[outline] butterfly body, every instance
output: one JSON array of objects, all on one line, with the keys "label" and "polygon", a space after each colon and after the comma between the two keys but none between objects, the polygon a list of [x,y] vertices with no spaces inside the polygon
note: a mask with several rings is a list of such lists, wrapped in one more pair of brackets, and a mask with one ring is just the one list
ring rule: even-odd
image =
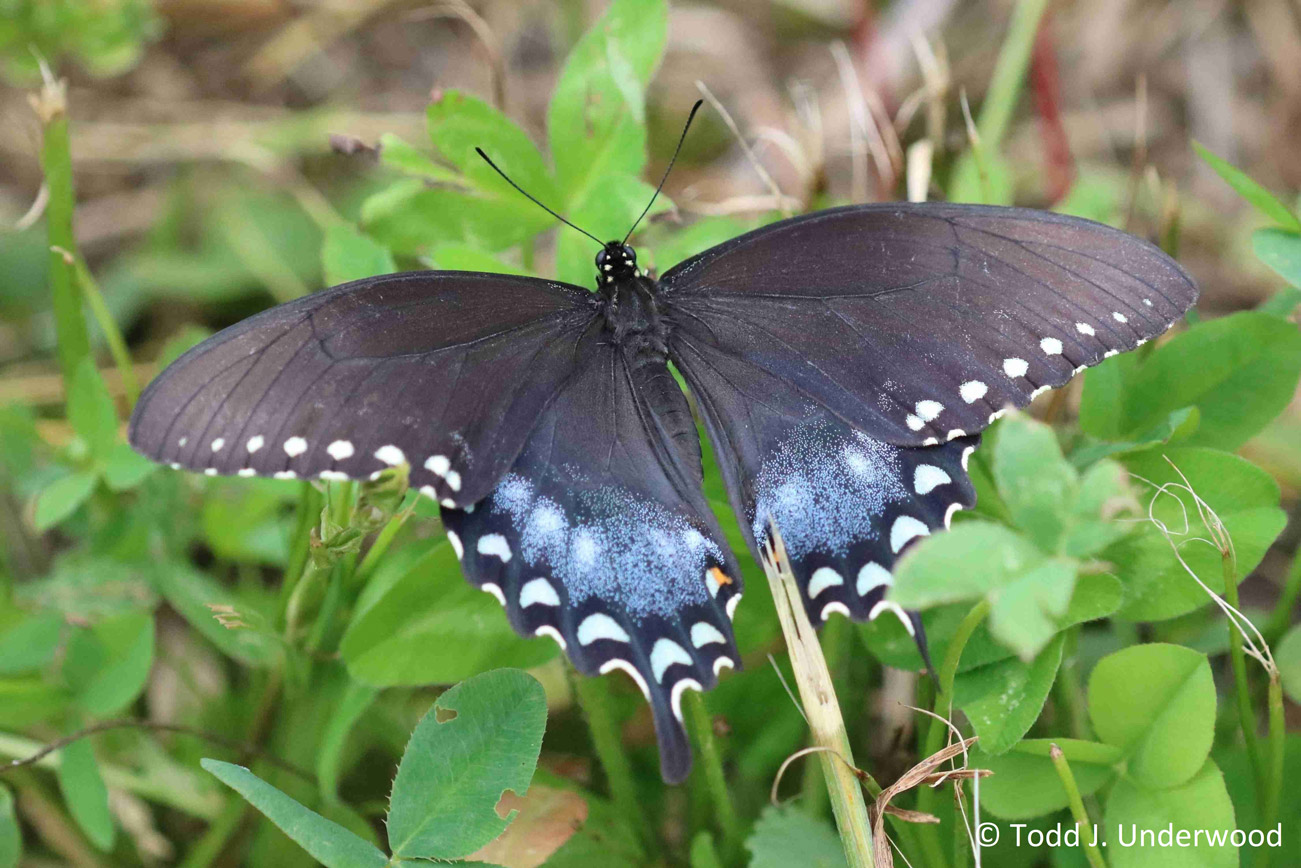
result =
[{"label": "butterfly body", "polygon": [[625,670],[651,702],[665,780],[680,781],[691,766],[680,706],[684,690],[712,688],[722,670],[740,664],[731,624],[743,591],[738,562],[702,489],[701,442],[677,369],[693,397],[746,543],[761,558],[779,531],[812,624],[838,613],[865,621],[893,611],[922,644],[920,621],[888,600],[895,560],[976,500],[966,466],[983,430],[1010,406],[1021,406],[1082,370],[1163,333],[1196,300],[1196,286],[1176,263],[1152,245],[1103,225],[1034,210],[940,204],[848,206],[770,224],[697,255],[653,279],[640,272],[631,246],[609,241],[597,255],[597,291],[529,277],[461,272],[423,272],[381,276],[334,288],[264,312],[209,339],[175,362],[146,389],[131,420],[130,443],[149,458],[210,474],[363,480],[406,463],[412,488],[437,502],[467,580],[501,600],[513,627],[523,635],[553,637],[584,674]]}]

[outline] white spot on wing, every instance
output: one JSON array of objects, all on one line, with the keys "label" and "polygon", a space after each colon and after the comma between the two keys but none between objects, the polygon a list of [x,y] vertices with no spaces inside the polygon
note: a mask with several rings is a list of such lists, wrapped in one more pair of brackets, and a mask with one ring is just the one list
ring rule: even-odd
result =
[{"label": "white spot on wing", "polygon": [[326,480],[343,481],[349,479],[349,476],[344,472],[332,470],[322,470],[318,475],[320,479]]},{"label": "white spot on wing", "polygon": [[925,423],[922,419],[917,416],[909,414],[906,418],[906,423],[910,430],[916,431],[920,430],[924,427]]},{"label": "white spot on wing", "polygon": [[1145,306],[1152,307],[1153,305],[1152,300],[1145,298],[1141,300]]},{"label": "white spot on wing", "polygon": [[950,528],[953,515],[964,507],[959,503],[953,503],[947,507],[944,518],[944,525],[946,529]]},{"label": "white spot on wing", "polygon": [[937,401],[931,400],[918,401],[915,407],[915,412],[922,420],[928,422],[933,420],[939,416],[944,410],[944,405]]},{"label": "white spot on wing", "polygon": [[850,609],[842,602],[838,601],[834,601],[827,604],[822,610],[820,614],[821,619],[824,623],[832,613],[838,612],[847,617],[851,616]]},{"label": "white spot on wing", "polygon": [[454,491],[459,491],[461,487],[461,476],[457,471],[449,470],[445,477],[448,486]]},{"label": "white spot on wing", "polygon": [[205,475],[210,476],[216,476],[218,472],[216,468],[212,467],[208,467],[203,471]]},{"label": "white spot on wing", "polygon": [[389,444],[381,447],[375,451],[374,457],[390,466],[396,466],[405,462],[405,456],[402,450],[395,445]]},{"label": "white spot on wing", "polygon": [[449,529],[446,532],[447,539],[451,545],[458,560],[463,559],[464,550],[463,545],[458,535],[453,531]]},{"label": "white spot on wing", "polygon": [[669,667],[676,664],[691,665],[692,659],[688,653],[681,645],[667,638],[660,638],[655,642],[650,655],[651,670],[655,681],[662,683],[664,675]]},{"label": "white spot on wing", "polygon": [[501,589],[496,583],[486,582],[479,587],[483,591],[493,595],[504,608],[506,605],[506,599]]},{"label": "white spot on wing", "polygon": [[984,382],[977,380],[973,380],[962,383],[959,389],[960,395],[966,403],[973,403],[985,396],[988,390],[987,386]]},{"label": "white spot on wing", "polygon": [[477,550],[481,555],[498,557],[504,563],[508,563],[512,557],[512,553],[509,544],[503,535],[494,533],[482,536],[477,543]]},{"label": "white spot on wing", "polygon": [[560,600],[554,588],[546,578],[539,577],[526,582],[521,588],[519,598],[520,608],[527,608],[535,604],[555,607],[560,605]]},{"label": "white spot on wing", "polygon": [[926,495],[937,487],[952,482],[951,478],[948,473],[939,467],[927,464],[922,464],[917,466],[914,472],[914,488],[917,494]]},{"label": "white spot on wing", "polygon": [[549,636],[555,640],[562,650],[567,649],[567,644],[562,634],[554,627],[550,625],[542,625],[534,630],[534,636]]},{"label": "white spot on wing", "polygon": [[1052,386],[1044,385],[1033,390],[1031,394],[1031,401],[1043,394],[1051,390]]},{"label": "white spot on wing", "polygon": [[307,442],[302,436],[296,436],[288,438],[284,443],[283,446],[285,453],[291,457],[295,457],[304,453],[307,449]]},{"label": "white spot on wing", "polygon": [[330,443],[327,448],[327,452],[334,460],[339,461],[349,458],[354,454],[355,450],[353,445],[350,441],[344,440],[337,440]]},{"label": "white spot on wing", "polygon": [[246,444],[247,453],[251,454],[255,453],[262,448],[265,442],[263,435],[255,435],[248,440]]},{"label": "white spot on wing", "polygon": [[1048,355],[1061,355],[1063,350],[1062,342],[1056,338],[1048,337],[1041,340],[1040,345],[1043,352]]},{"label": "white spot on wing", "polygon": [[294,479],[298,476],[293,470],[288,470],[275,472],[272,478],[281,479]]},{"label": "white spot on wing", "polygon": [[970,456],[975,450],[975,446],[969,446],[963,449],[961,457],[961,466],[964,471],[968,469],[968,464]]},{"label": "white spot on wing", "polygon": [[742,596],[740,593],[736,593],[727,600],[725,604],[725,610],[729,620],[733,620],[736,608],[740,601]]},{"label": "white spot on wing", "polygon": [[238,476],[245,477],[251,477],[257,474],[255,468],[243,468],[238,471]]},{"label": "white spot on wing", "polygon": [[431,472],[441,477],[445,475],[450,467],[450,461],[446,456],[440,455],[433,455],[426,459],[424,463],[424,467]]},{"label": "white spot on wing", "polygon": [[1091,336],[1095,335],[1095,329],[1089,324],[1077,321],[1076,326],[1077,331],[1084,335]]},{"label": "white spot on wing", "polygon": [[911,620],[906,613],[898,604],[888,600],[882,600],[875,605],[869,614],[869,620],[875,620],[882,611],[891,611],[897,616],[910,636],[915,636],[915,629]]},{"label": "white spot on wing", "polygon": [[714,660],[713,669],[716,678],[724,668],[730,669],[734,669],[735,664],[728,656],[720,656]]},{"label": "white spot on wing", "polygon": [[1028,371],[1028,362],[1020,358],[1012,357],[1003,360],[1003,372],[1010,378],[1024,377]]},{"label": "white spot on wing", "polygon": [[807,594],[810,599],[814,598],[828,588],[844,584],[843,577],[835,570],[829,567],[823,566],[813,572],[807,590]]},{"label": "white spot on wing", "polygon": [[224,438],[218,437],[211,442],[211,449],[214,453],[222,449],[226,442]]},{"label": "white spot on wing", "polygon": [[602,664],[598,670],[600,674],[604,674],[615,669],[621,670],[630,675],[648,701],[650,698],[648,685],[643,677],[632,664],[625,660],[614,658]]},{"label": "white spot on wing", "polygon": [[702,621],[694,624],[691,629],[690,634],[692,643],[695,647],[700,648],[712,643],[726,644],[726,639],[723,633],[710,623]]},{"label": "white spot on wing", "polygon": [[577,637],[580,645],[587,646],[599,640],[609,640],[627,643],[631,641],[628,633],[609,615],[602,613],[591,614],[581,622],[577,631]]},{"label": "white spot on wing", "polygon": [[898,553],[908,542],[917,537],[929,535],[929,530],[923,522],[911,516],[901,515],[893,523],[890,534],[890,544],[893,552]]},{"label": "white spot on wing", "polygon": [[856,591],[859,596],[865,596],[873,590],[879,587],[889,587],[892,583],[892,576],[890,572],[876,562],[868,562],[859,571],[856,583]]},{"label": "white spot on wing", "polygon": [[702,687],[696,680],[688,678],[684,678],[675,682],[671,690],[670,698],[671,708],[676,719],[681,723],[683,719],[681,709],[681,699],[683,692],[687,689],[692,689],[697,691],[701,691]]},{"label": "white spot on wing", "polygon": [[1127,323],[1128,319],[1123,313],[1119,312],[1113,312],[1112,316],[1117,322],[1122,323]]}]

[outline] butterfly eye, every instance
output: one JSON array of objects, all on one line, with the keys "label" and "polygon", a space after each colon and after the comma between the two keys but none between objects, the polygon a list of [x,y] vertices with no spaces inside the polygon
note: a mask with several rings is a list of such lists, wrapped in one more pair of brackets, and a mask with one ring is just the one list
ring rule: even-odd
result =
[{"label": "butterfly eye", "polygon": [[636,262],[636,253],[635,249],[625,244],[622,249],[623,256],[626,261],[631,264]]}]

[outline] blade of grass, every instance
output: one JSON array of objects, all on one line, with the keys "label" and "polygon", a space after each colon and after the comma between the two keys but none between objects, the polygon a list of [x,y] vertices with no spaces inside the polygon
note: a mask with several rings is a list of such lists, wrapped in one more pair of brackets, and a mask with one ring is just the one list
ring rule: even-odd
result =
[{"label": "blade of grass", "polygon": [[729,791],[724,771],[720,747],[702,693],[691,691],[684,697],[700,756],[700,760],[711,801],[714,807],[718,828],[723,837],[722,847],[724,858],[732,862],[741,852],[743,830]]},{"label": "blade of grass", "polygon": [[140,393],[139,381],[124,338],[105,302],[101,290],[79,253],[55,246],[53,251],[58,253],[73,270],[81,296],[90,310],[102,332],[120,376],[128,404],[128,411],[134,407]]},{"label": "blade of grass", "polygon": [[73,267],[58,250],[75,250],[73,231],[74,194],[67,109],[66,82],[54,78],[42,62],[43,86],[40,92],[29,99],[41,123],[42,133],[40,160],[49,194],[46,210],[49,279],[57,340],[57,354],[67,388],[80,362],[89,355],[89,337],[80,297],[75,284]]},{"label": "blade of grass", "polygon": [[874,864],[871,829],[860,782],[850,769],[853,764],[852,752],[832,681],[817,636],[808,619],[778,531],[770,526],[771,548],[761,560],[770,585],[805,713],[815,745],[826,749],[818,751],[835,819],[848,865],[852,868],[871,868]]},{"label": "blade of grass", "polygon": [[[1234,619],[1228,618],[1230,656],[1241,728],[1255,783],[1257,799],[1263,814],[1266,807],[1266,783],[1264,765],[1258,741],[1256,720],[1250,697],[1250,686],[1247,679],[1246,660],[1243,648],[1243,635]],[[1240,610],[1239,603],[1235,560],[1231,551],[1224,551],[1222,557],[1222,566],[1225,585],[1225,599],[1234,610]]]},{"label": "blade of grass", "polygon": [[1107,868],[1097,846],[1091,843],[1092,837],[1086,832],[1093,827],[1090,821],[1072,772],[1063,752],[1055,743],[1050,746],[1050,756],[1059,778],[1067,794],[1069,804],[1080,838],[1080,846],[1092,868]]}]

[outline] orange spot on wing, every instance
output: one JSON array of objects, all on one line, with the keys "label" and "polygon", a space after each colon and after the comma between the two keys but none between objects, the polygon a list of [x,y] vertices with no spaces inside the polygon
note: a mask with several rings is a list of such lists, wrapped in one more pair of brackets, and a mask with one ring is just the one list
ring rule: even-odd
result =
[{"label": "orange spot on wing", "polygon": [[709,573],[712,578],[716,581],[719,586],[728,585],[732,584],[733,580],[723,572],[720,568],[715,566],[710,568]]}]

